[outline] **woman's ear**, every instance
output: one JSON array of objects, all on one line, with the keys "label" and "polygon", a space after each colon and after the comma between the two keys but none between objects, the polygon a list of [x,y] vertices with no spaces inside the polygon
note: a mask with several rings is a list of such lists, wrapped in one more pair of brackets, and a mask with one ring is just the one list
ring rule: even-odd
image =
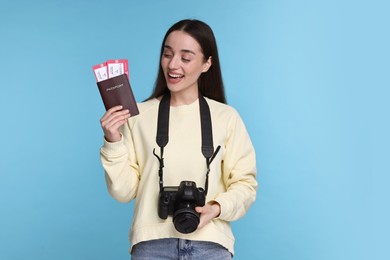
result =
[{"label": "woman's ear", "polygon": [[204,64],[204,66],[202,72],[203,73],[208,71],[212,64],[212,56],[210,56]]}]

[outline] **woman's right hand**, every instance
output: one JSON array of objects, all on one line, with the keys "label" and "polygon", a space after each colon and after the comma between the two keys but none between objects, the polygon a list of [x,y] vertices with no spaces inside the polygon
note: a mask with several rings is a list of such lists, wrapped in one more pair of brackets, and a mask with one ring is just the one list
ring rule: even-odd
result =
[{"label": "woman's right hand", "polygon": [[100,121],[104,134],[105,139],[109,142],[116,142],[121,140],[121,132],[120,134],[119,128],[127,122],[127,120],[130,116],[129,110],[122,110],[123,106],[116,106],[106,111],[106,112],[103,116]]}]

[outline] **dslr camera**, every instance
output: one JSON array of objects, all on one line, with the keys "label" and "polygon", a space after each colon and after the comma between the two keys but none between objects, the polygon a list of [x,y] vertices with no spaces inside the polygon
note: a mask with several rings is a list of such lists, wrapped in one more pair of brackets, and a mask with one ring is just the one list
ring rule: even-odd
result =
[{"label": "dslr camera", "polygon": [[197,188],[195,182],[189,181],[181,181],[180,186],[171,186],[163,187],[159,194],[158,214],[161,219],[165,219],[169,216],[173,216],[173,222],[176,229],[178,231],[185,234],[190,233],[196,230],[199,223],[200,215],[195,211],[195,207],[205,205],[205,192],[203,188]]}]

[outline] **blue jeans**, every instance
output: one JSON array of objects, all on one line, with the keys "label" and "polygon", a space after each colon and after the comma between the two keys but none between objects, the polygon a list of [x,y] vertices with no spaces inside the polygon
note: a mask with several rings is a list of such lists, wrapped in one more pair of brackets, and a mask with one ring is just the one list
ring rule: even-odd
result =
[{"label": "blue jeans", "polygon": [[136,244],[133,248],[131,254],[131,259],[134,260],[193,260],[197,259],[208,260],[232,260],[232,255],[227,249],[220,245],[215,243],[202,241],[195,241],[172,238],[168,238],[166,239],[160,239],[147,241]]}]

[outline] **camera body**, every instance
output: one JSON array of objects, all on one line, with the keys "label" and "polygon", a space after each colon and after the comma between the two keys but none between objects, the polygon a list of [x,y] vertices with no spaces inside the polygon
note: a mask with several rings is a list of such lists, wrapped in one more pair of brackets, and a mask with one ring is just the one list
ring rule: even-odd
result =
[{"label": "camera body", "polygon": [[159,195],[158,214],[161,219],[165,219],[169,216],[173,216],[173,222],[176,230],[182,233],[190,233],[196,230],[199,223],[199,213],[195,212],[195,207],[205,205],[205,192],[203,188],[197,188],[196,183],[191,181],[181,181],[180,186],[169,186],[165,187],[161,190]]}]

